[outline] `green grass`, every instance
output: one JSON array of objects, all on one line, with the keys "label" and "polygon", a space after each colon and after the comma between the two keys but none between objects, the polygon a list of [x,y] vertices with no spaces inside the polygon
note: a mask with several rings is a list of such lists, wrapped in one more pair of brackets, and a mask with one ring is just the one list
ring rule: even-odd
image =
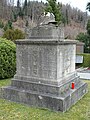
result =
[{"label": "green grass", "polygon": [[[31,107],[27,105],[19,104],[12,102],[6,100],[0,99],[0,120],[90,120],[90,81],[84,81],[88,83],[88,88],[89,92],[79,101],[66,112],[64,113],[51,111],[47,109],[41,109],[33,107]],[[0,86],[4,86],[10,84],[10,80],[0,80]]]},{"label": "green grass", "polygon": [[0,87],[6,86],[11,83],[11,80],[9,79],[3,79],[5,80],[0,80]]}]

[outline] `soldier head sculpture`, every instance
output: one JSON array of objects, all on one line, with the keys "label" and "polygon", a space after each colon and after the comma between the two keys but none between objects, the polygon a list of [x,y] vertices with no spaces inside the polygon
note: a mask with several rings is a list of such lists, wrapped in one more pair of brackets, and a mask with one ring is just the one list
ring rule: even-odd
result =
[{"label": "soldier head sculpture", "polygon": [[42,16],[42,20],[40,24],[40,25],[49,24],[51,23],[56,24],[58,22],[55,21],[55,17],[53,13],[49,13],[49,11],[46,15],[44,11],[44,16]]},{"label": "soldier head sculpture", "polygon": [[53,13],[48,13],[42,17],[42,22],[34,28],[31,30],[31,36],[29,38],[43,39],[41,38],[46,39],[56,39],[60,41],[62,41],[64,38],[64,30],[61,24],[60,26],[57,25],[57,21],[55,21],[55,17],[54,17]]}]

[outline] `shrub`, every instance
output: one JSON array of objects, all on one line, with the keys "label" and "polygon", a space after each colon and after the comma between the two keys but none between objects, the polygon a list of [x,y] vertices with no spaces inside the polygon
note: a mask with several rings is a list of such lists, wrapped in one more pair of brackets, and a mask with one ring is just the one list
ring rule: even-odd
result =
[{"label": "shrub", "polygon": [[25,34],[20,30],[16,29],[15,30],[11,29],[9,29],[5,31],[3,37],[4,38],[6,38],[12,40],[12,41],[17,39],[21,39],[25,38]]},{"label": "shrub", "polygon": [[90,67],[90,54],[82,53],[84,54],[77,54],[83,56],[83,63],[80,65],[83,67]]},{"label": "shrub", "polygon": [[11,40],[14,40],[14,30],[9,29],[5,31],[3,37],[4,38]]},{"label": "shrub", "polygon": [[0,79],[5,78],[10,78],[14,76],[16,69],[16,55],[15,57],[16,52],[16,48],[15,44],[11,41],[4,38],[0,38]]},{"label": "shrub", "polygon": [[9,20],[5,25],[3,29],[5,30],[3,31],[9,30],[7,29],[12,29],[13,28],[12,25],[12,21]]},{"label": "shrub", "polygon": [[89,40],[90,42],[90,36],[88,34],[82,33],[80,33],[76,36],[76,40],[79,40],[80,42],[84,42],[85,46],[84,44],[84,52],[86,53],[90,53],[89,43],[90,45]]},{"label": "shrub", "polygon": [[8,24],[6,23],[3,28],[5,32],[8,28]]},{"label": "shrub", "polygon": [[19,29],[15,29],[14,32],[14,40],[19,39],[24,39],[25,38],[25,34],[20,30]]},{"label": "shrub", "polygon": [[10,19],[8,22],[9,29],[12,29],[12,21]]}]

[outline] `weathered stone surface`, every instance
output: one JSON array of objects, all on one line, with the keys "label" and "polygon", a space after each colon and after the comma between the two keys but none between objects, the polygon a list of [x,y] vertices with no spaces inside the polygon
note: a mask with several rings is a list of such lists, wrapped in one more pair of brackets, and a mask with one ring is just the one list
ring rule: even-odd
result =
[{"label": "weathered stone surface", "polygon": [[[26,76],[30,78],[36,77],[36,80],[37,78],[39,82],[39,79],[47,79],[47,81],[52,81],[60,83],[59,82],[64,78],[70,75],[71,77],[71,73],[73,75],[77,74],[75,72],[75,45],[73,42],[72,45],[68,42],[64,41],[58,44],[54,45],[53,45],[51,40],[51,44],[49,45],[44,44],[42,40],[42,42],[41,46],[39,42],[37,45],[37,39],[34,44],[33,42],[34,45],[30,44],[32,43],[27,43],[30,45],[24,44],[22,44],[23,41],[22,40],[20,45],[17,40],[17,71],[16,76]],[[47,42],[48,41],[44,42],[47,43]]]},{"label": "weathered stone surface", "polygon": [[65,112],[67,110],[74,104],[82,97],[84,96],[82,95],[85,95],[87,91],[86,88],[87,88],[87,84],[81,83],[83,84],[79,84],[81,85],[75,88],[75,89],[65,93],[65,91],[63,97],[61,96],[47,94],[43,94],[32,91],[18,89],[10,86],[10,87],[3,88],[2,91],[3,94],[2,95],[3,98],[7,99],[12,101],[19,102],[30,105],[30,106],[34,106],[39,107],[48,108],[52,110]]},{"label": "weathered stone surface", "polygon": [[32,28],[31,35],[29,38],[38,39],[56,39],[60,40],[64,39],[64,31],[63,27],[57,27],[57,26],[53,24],[48,24],[50,25],[44,25],[38,26],[33,29]]},{"label": "weathered stone surface", "polygon": [[[87,84],[82,82],[77,74],[75,70],[75,56],[76,46],[75,48],[76,41],[67,40],[67,41],[59,37],[57,33],[55,33],[55,37],[52,31],[54,30],[55,26],[49,29],[45,33],[41,30],[44,29],[44,30],[47,28],[41,28],[41,25],[40,28],[40,33],[38,34],[37,28],[34,29],[32,33],[31,39],[21,40],[16,40],[17,50],[16,54],[17,58],[17,70],[16,74],[12,80],[11,85],[1,89],[1,97],[12,101],[25,103],[33,106],[40,107],[48,108],[52,110],[62,111],[63,112],[67,110],[80,99],[83,95],[87,93]],[[75,85],[75,89],[71,89],[71,86],[73,82]],[[35,40],[34,37],[38,37]],[[46,38],[50,37],[50,39]]]}]

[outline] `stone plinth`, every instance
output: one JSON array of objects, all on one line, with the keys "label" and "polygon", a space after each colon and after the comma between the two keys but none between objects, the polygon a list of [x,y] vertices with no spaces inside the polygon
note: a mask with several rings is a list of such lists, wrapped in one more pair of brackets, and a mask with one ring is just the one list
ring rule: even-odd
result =
[{"label": "stone plinth", "polygon": [[[61,27],[57,27],[56,25],[49,23],[49,25],[41,25],[34,28],[33,29],[31,32],[31,36],[28,38],[33,39],[31,38],[35,39],[57,39],[61,41],[63,38],[64,40],[64,30],[62,26]],[[47,40],[45,40],[45,41],[46,41]]]},{"label": "stone plinth", "polygon": [[[7,87],[1,89],[2,93],[2,97],[9,100],[17,102],[21,102],[32,106],[48,108],[52,110],[61,111],[63,112],[67,110],[74,104],[84,95],[86,94],[87,90],[87,84],[80,81],[79,77],[76,72],[75,69],[75,61],[76,41],[67,40],[67,41],[61,38],[55,33],[57,35],[54,36],[52,38],[52,29],[49,35],[50,37],[51,38],[47,38],[49,31],[46,35],[46,40],[44,37],[42,40],[42,35],[43,33],[38,34],[36,31],[36,33],[32,32],[32,35],[30,39],[21,40],[17,40],[16,42],[17,48],[16,57],[17,55],[17,70],[16,74],[12,80],[11,85]],[[71,86],[73,82],[75,84],[75,88],[73,89],[72,90]],[[35,39],[35,34],[37,37],[37,39]],[[56,40],[55,37],[55,36],[56,36]]]},{"label": "stone plinth", "polygon": [[[62,83],[62,79],[68,78],[69,76],[73,78],[74,76],[75,78],[75,45],[75,41],[61,41],[63,42],[52,40],[46,41],[44,40],[40,41],[38,40],[36,41],[32,39],[33,40],[25,40],[17,41],[17,75],[16,73],[15,78],[17,78],[17,76],[25,76],[29,77],[33,79],[32,81],[39,82],[40,82],[40,79],[42,83],[48,82],[46,83],[50,84],[58,85]],[[37,77],[38,80],[36,80]],[[66,81],[68,81],[67,79]],[[35,81],[34,79],[35,78]],[[65,83],[65,80],[64,81]]]}]

